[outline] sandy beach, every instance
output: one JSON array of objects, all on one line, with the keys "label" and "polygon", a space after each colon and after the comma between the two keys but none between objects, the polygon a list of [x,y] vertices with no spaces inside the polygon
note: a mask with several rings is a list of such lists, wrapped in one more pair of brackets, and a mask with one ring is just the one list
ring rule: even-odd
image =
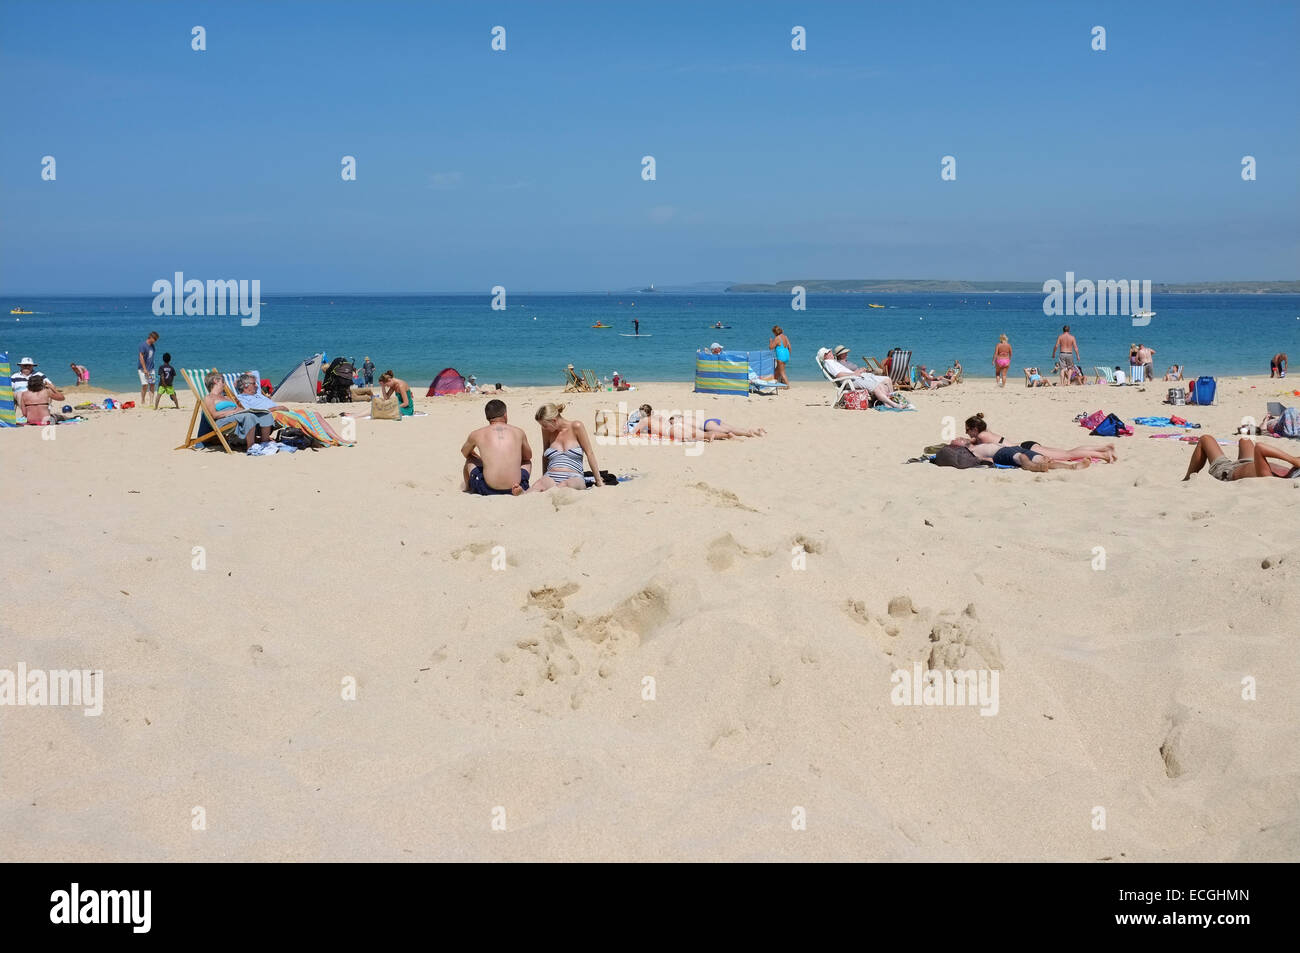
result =
[{"label": "sandy beach", "polygon": [[[864,860],[1207,861],[1300,859],[1297,622],[1300,617],[1300,481],[1182,479],[1192,447],[1145,427],[1118,441],[1120,462],[1076,472],[959,471],[903,462],[945,438],[945,424],[982,410],[995,432],[1063,447],[1095,442],[1072,418],[1102,408],[1125,417],[1166,414],[1165,385],[1036,389],[975,380],[914,396],[917,413],[836,411],[830,384],[800,383],[777,398],[695,396],[688,384],[647,384],[628,394],[562,394],[560,387],[512,389],[509,415],[539,447],[533,413],[545,401],[569,400],[566,416],[587,422],[621,398],[767,428],[769,436],[694,447],[597,446],[600,468],[636,478],[617,487],[484,499],[459,492],[461,442],[483,419],[481,397],[417,398],[423,418],[357,422],[357,446],[262,459],[174,449],[183,438],[194,396],[181,389],[183,410],[96,412],[83,424],[0,434],[8,478],[0,485],[9,593],[1,667],[103,670],[103,715],[86,718],[78,708],[12,707],[0,712],[0,834],[9,860]],[[891,673],[915,665],[997,671],[998,708],[893,705]],[[1220,377],[1215,405],[1177,410],[1224,440],[1285,388],[1281,381]]]}]

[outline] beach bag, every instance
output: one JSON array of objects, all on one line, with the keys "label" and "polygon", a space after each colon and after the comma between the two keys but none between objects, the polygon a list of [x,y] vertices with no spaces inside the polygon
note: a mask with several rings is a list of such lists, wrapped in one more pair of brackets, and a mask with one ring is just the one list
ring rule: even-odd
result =
[{"label": "beach bag", "polygon": [[371,403],[371,419],[397,420],[401,418],[399,398],[395,394],[387,398],[373,397]]},{"label": "beach bag", "polygon": [[1079,421],[1081,426],[1091,431],[1101,423],[1106,417],[1106,411],[1099,410]]},{"label": "beach bag", "polygon": [[328,445],[313,435],[299,428],[293,427],[285,427],[280,430],[279,439],[280,443],[302,450],[306,449],[317,450]]},{"label": "beach bag", "polygon": [[1097,436],[1111,437],[1122,435],[1127,428],[1123,420],[1111,412],[1091,430],[1092,435]]},{"label": "beach bag", "polygon": [[1300,411],[1295,407],[1288,407],[1282,413],[1274,431],[1277,436],[1292,438],[1300,438]]},{"label": "beach bag", "polygon": [[982,466],[981,460],[967,447],[949,444],[944,446],[936,453],[931,461],[935,466],[950,467],[962,469]]},{"label": "beach bag", "polygon": [[1181,387],[1169,389],[1166,402],[1168,404],[1181,406],[1187,403],[1185,394]]},{"label": "beach bag", "polygon": [[872,397],[869,391],[858,391],[846,391],[843,395],[839,405],[842,409],[859,410],[864,410],[869,409]]},{"label": "beach bag", "polygon": [[1206,406],[1213,403],[1217,387],[1215,378],[1208,376],[1201,376],[1189,385],[1189,402],[1199,406]]}]

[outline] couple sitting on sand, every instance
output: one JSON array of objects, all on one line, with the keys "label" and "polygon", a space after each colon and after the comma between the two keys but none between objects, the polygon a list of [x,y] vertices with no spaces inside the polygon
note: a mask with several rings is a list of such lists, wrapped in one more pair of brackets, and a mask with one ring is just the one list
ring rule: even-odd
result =
[{"label": "couple sitting on sand", "polygon": [[488,424],[470,433],[461,451],[466,460],[462,471],[467,492],[485,496],[510,494],[517,496],[525,492],[542,492],[557,486],[586,489],[585,469],[589,466],[596,487],[604,484],[585,425],[580,422],[565,419],[562,414],[565,405],[546,404],[537,411],[535,418],[540,424],[543,446],[543,476],[531,485],[532,450],[523,430],[508,423],[506,404],[497,398],[487,402],[484,409]]},{"label": "couple sitting on sand", "polygon": [[817,358],[836,381],[852,381],[854,388],[867,391],[880,403],[896,409],[904,409],[907,405],[894,395],[892,381],[887,377],[873,374],[867,369],[854,364],[849,358],[849,348],[840,344],[833,349],[823,348],[817,352]]},{"label": "couple sitting on sand", "polygon": [[692,420],[692,415],[675,411],[667,415],[655,414],[650,404],[643,404],[628,417],[627,435],[646,435],[679,442],[692,442],[743,437],[766,436],[766,431],[762,428],[745,429],[726,424],[719,418],[707,418],[701,425]]},{"label": "couple sitting on sand", "polygon": [[978,458],[996,465],[1012,466],[1037,472],[1045,472],[1052,469],[1080,469],[1088,467],[1096,459],[1112,464],[1117,458],[1113,443],[1100,444],[1094,447],[1077,447],[1068,450],[1048,447],[1030,439],[1017,445],[1005,445],[1006,438],[989,430],[981,412],[965,421],[966,436],[952,440],[950,445],[967,447]]}]

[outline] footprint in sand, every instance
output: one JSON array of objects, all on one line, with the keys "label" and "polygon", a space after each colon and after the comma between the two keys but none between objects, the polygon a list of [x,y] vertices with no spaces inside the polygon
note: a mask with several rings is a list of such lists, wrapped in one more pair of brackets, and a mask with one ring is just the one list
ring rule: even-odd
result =
[{"label": "footprint in sand", "polygon": [[740,544],[731,534],[727,533],[711,542],[707,551],[706,560],[711,569],[717,572],[724,572],[732,568],[741,557],[754,558],[766,558],[772,555],[772,551],[761,551],[748,549]]},{"label": "footprint in sand", "polygon": [[822,554],[825,550],[825,544],[801,534],[795,537],[792,541],[792,545],[800,548],[805,552],[809,554]]},{"label": "footprint in sand", "polygon": [[743,503],[737,495],[730,491],[713,487],[705,482],[698,482],[690,486],[705,493],[711,502],[718,506],[741,509],[750,512],[758,513],[758,510]]}]

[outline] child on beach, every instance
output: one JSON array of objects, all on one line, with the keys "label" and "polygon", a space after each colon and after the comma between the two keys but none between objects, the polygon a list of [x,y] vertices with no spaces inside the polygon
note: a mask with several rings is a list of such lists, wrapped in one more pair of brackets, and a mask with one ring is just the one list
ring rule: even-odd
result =
[{"label": "child on beach", "polygon": [[163,363],[158,371],[158,387],[154,405],[154,410],[158,409],[161,398],[165,395],[170,396],[176,409],[180,409],[174,386],[175,370],[171,363],[171,356],[168,352],[163,354]]}]

